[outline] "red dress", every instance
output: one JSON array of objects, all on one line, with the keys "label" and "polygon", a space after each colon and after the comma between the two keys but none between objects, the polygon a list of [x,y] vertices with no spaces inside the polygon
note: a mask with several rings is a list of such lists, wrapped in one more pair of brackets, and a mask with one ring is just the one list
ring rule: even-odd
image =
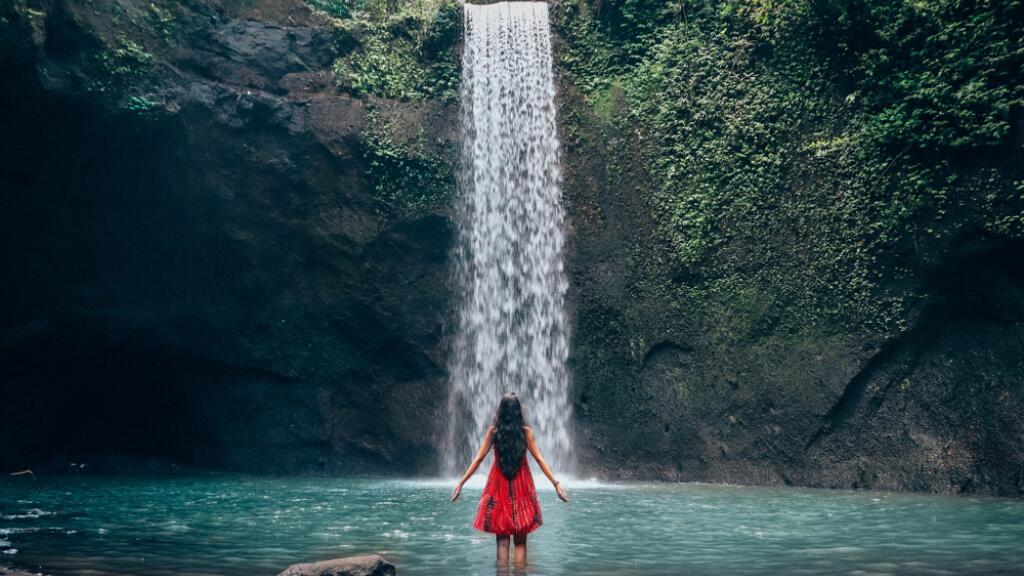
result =
[{"label": "red dress", "polygon": [[493,464],[480,500],[474,526],[478,530],[499,535],[519,535],[528,533],[540,527],[543,521],[539,502],[525,452],[515,476],[510,480],[503,475],[498,464],[497,448],[495,447]]}]

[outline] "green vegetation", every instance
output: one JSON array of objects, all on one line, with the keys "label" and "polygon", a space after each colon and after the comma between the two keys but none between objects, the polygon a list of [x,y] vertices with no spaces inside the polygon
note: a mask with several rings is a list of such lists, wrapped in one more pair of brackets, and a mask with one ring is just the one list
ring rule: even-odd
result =
[{"label": "green vegetation", "polygon": [[140,114],[145,114],[153,111],[159,109],[160,103],[151,100],[144,96],[130,96],[125,107],[128,110]]},{"label": "green vegetation", "polygon": [[118,0],[111,2],[91,4],[94,15],[103,17],[104,25],[91,30],[95,42],[90,44],[83,61],[88,71],[86,89],[103,95],[104,99],[124,110],[139,114],[156,113],[164,104],[154,100],[157,60],[154,54],[176,43],[179,4],[171,0],[153,0],[139,3]]},{"label": "green vegetation", "polygon": [[405,2],[398,0],[305,0],[311,7],[333,17],[340,18],[348,18],[356,16],[363,16],[381,18],[404,11],[415,11],[424,14],[432,13],[437,7],[437,2],[433,0],[415,0],[411,2]]},{"label": "green vegetation", "polygon": [[453,102],[457,97],[459,78],[458,46],[461,36],[461,11],[456,0],[421,0],[417,2],[321,0],[306,0],[312,7],[331,18],[339,32],[339,56],[334,65],[334,74],[339,85],[357,95],[366,94],[380,97],[413,100],[430,98]]},{"label": "green vegetation", "polygon": [[393,120],[377,112],[369,114],[365,139],[364,156],[369,166],[369,174],[374,186],[374,197],[382,214],[388,218],[403,218],[420,216],[438,211],[450,204],[455,188],[455,180],[452,162],[443,155],[443,151],[429,144],[423,126],[411,135],[402,134],[400,129],[408,124]]},{"label": "green vegetation", "polygon": [[[428,99],[451,103],[457,99],[460,74],[458,48],[461,38],[461,8],[455,0],[419,0],[412,2],[389,0],[306,0],[309,5],[330,19],[337,30],[337,57],[333,66],[335,79],[339,86],[355,95],[412,101]],[[451,203],[455,189],[454,164],[448,151],[428,139],[424,126],[410,121],[399,108],[386,106],[368,115],[363,151],[378,208],[385,218],[396,219],[415,217],[443,210]]]},{"label": "green vegetation", "polygon": [[115,92],[122,93],[131,91],[133,84],[145,74],[152,60],[152,56],[139,44],[125,35],[121,33],[103,49],[93,53],[93,62],[98,71],[93,82],[92,89],[99,92]]},{"label": "green vegetation", "polygon": [[[656,216],[660,247],[645,247],[634,261],[636,291],[661,295],[714,317],[724,337],[746,336],[780,328],[793,332],[831,324],[883,333],[901,329],[912,294],[891,288],[907,273],[908,261],[967,227],[1020,237],[1024,232],[1024,179],[1019,168],[1020,148],[1013,141],[1013,123],[1024,107],[1024,50],[1020,38],[1024,17],[1021,1],[779,0],[732,0],[724,2],[629,0],[564,0],[556,16],[566,38],[560,62],[593,107],[594,115],[620,131],[640,134],[639,166],[655,180],[646,197]],[[629,114],[614,114],[616,102],[622,102]],[[608,157],[628,157],[628,150],[612,150]]]},{"label": "green vegetation", "polygon": [[164,42],[168,45],[174,45],[174,34],[177,27],[177,22],[171,8],[166,6],[161,2],[151,2],[148,6],[148,11],[146,17],[150,25],[159,35]]}]

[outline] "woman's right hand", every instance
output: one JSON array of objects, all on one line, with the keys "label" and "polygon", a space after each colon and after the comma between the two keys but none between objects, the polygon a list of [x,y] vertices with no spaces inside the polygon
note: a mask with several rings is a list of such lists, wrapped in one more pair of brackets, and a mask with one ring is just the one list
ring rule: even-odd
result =
[{"label": "woman's right hand", "polygon": [[454,488],[452,492],[450,501],[454,502],[459,498],[461,491],[462,484],[457,484]]}]

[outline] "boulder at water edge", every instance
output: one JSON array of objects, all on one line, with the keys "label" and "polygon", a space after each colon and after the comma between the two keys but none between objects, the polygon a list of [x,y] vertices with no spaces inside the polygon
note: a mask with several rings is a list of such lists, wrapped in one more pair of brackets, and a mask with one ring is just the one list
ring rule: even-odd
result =
[{"label": "boulder at water edge", "polygon": [[378,555],[365,555],[339,558],[313,563],[296,564],[289,567],[277,576],[394,576],[396,572],[396,567]]}]

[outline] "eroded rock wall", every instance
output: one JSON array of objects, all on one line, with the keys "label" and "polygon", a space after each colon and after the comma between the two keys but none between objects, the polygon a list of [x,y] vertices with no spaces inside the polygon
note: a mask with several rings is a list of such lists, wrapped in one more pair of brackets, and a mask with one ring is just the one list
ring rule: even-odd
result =
[{"label": "eroded rock wall", "polygon": [[447,263],[454,230],[443,207],[397,218],[382,208],[366,138],[380,118],[432,134],[427,144],[446,156],[455,134],[451,105],[350,97],[336,86],[330,70],[339,40],[336,29],[301,2],[157,2],[61,0],[52,2],[4,2],[1,173],[4,241],[0,317],[3,392],[0,464],[9,468],[88,462],[95,468],[205,467],[265,471],[415,471],[431,467],[434,447],[428,434],[445,396],[444,323],[448,313]]},{"label": "eroded rock wall", "polygon": [[[565,1],[558,5],[561,130],[571,245],[570,294],[575,318],[571,360],[579,458],[590,470],[616,478],[673,480],[1007,495],[1024,495],[1024,244],[1017,233],[995,232],[977,215],[1013,181],[1015,160],[1021,156],[1019,129],[984,157],[960,155],[949,181],[966,182],[980,173],[996,173],[939,217],[920,217],[919,232],[891,242],[876,254],[866,241],[839,242],[871,257],[869,301],[906,303],[890,320],[900,328],[889,330],[843,321],[844,291],[857,280],[839,273],[837,290],[801,281],[833,234],[859,233],[879,223],[863,212],[863,222],[844,217],[839,204],[855,193],[840,162],[825,161],[823,169],[807,168],[818,159],[804,146],[821,130],[809,104],[791,125],[769,119],[781,107],[757,90],[764,78],[786,79],[786,62],[756,35],[730,29],[739,18],[699,15],[697,5],[681,4],[691,20],[667,18],[663,37],[651,23],[646,37],[631,23],[615,22],[609,14],[656,11],[656,5]],[[849,122],[830,101],[846,87],[837,83],[801,97],[821,98],[825,124]],[[698,262],[680,266],[680,244],[691,241],[678,228],[711,238]],[[872,178],[882,202],[896,202],[913,183],[896,177],[892,188],[882,190],[885,165]],[[744,220],[713,212],[709,223],[700,214],[717,193],[725,206],[756,219]],[[656,109],[662,122],[676,118],[691,131],[663,135],[649,114]],[[667,69],[666,55],[686,47],[685,71]],[[753,152],[759,164],[730,168],[723,158],[742,163]],[[808,42],[801,66],[811,66],[815,48]],[[818,302],[831,302],[827,310],[810,309]],[[690,163],[673,164],[673,153]]]},{"label": "eroded rock wall", "polygon": [[[450,301],[449,260],[454,233],[448,210],[457,130],[450,61],[431,61],[432,81],[422,84],[396,52],[379,52],[357,65],[337,67],[337,57],[364,44],[367,53],[387,47],[384,32],[420,42],[436,55],[436,36],[410,34],[406,19],[379,28],[342,27],[298,0],[152,2],[139,0],[6,0],[0,4],[0,176],[4,282],[0,283],[0,466],[67,469],[71,461],[110,470],[205,468],[262,471],[433,472],[435,426],[443,417]],[[713,273],[701,265],[679,266],[662,229],[666,208],[654,193],[662,184],[652,171],[650,137],[622,89],[614,83],[601,92],[577,85],[564,36],[557,45],[573,323],[571,366],[577,445],[584,471],[612,477],[1020,495],[1024,486],[1024,286],[1022,241],[979,224],[968,197],[934,232],[895,241],[879,259],[876,295],[905,298],[894,331],[793,321],[809,296],[830,296],[795,283],[817,256],[815,234],[833,242],[829,206],[841,198],[830,172],[801,157],[785,176],[786,196],[758,200],[759,227],[723,219],[715,255],[738,281],[714,301],[698,288]],[[1020,127],[1001,152],[951,169],[971,178],[973,163],[1004,171],[1020,154]],[[740,78],[756,53],[742,37],[730,61],[715,64]],[[826,100],[822,123],[846,121]],[[800,142],[800,133],[782,126],[782,142]],[[759,291],[758,277],[778,282]]]}]

